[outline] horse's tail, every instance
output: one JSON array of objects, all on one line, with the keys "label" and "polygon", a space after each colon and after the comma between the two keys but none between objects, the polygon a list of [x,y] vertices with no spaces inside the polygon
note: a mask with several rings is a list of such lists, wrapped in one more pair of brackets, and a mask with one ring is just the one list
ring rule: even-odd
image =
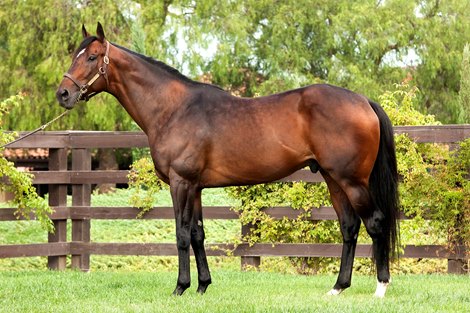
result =
[{"label": "horse's tail", "polygon": [[394,138],[392,123],[381,106],[374,102],[369,100],[370,105],[378,117],[380,124],[380,141],[378,154],[369,181],[369,188],[373,199],[379,210],[385,215],[384,229],[384,233],[387,239],[385,248],[388,255],[392,258],[398,255],[397,251],[397,247],[399,232],[398,225],[399,207],[398,184],[398,177]]}]

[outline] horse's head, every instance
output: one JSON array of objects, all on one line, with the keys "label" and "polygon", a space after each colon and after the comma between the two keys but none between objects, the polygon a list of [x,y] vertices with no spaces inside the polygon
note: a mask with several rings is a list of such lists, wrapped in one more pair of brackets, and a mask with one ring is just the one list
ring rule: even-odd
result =
[{"label": "horse's head", "polygon": [[82,32],[84,39],[77,50],[74,52],[72,63],[67,73],[64,74],[64,77],[56,93],[57,100],[59,101],[60,105],[68,109],[72,109],[76,103],[82,100],[87,101],[90,97],[107,89],[108,85],[108,76],[107,72],[109,61],[108,52],[109,54],[109,43],[105,38],[104,32],[100,23],[98,23],[96,36],[90,36],[83,24],[82,28]]}]

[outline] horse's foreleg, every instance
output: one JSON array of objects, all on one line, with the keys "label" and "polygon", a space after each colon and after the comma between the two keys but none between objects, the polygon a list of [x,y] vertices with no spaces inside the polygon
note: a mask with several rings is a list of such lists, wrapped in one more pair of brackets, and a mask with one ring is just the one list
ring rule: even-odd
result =
[{"label": "horse's foreleg", "polygon": [[330,295],[338,295],[346,288],[350,287],[351,283],[352,271],[358,234],[360,226],[360,218],[354,211],[346,194],[336,182],[326,173],[322,172],[329,189],[333,205],[338,217],[343,240],[340,270],[337,280],[332,290],[327,293]]},{"label": "horse's foreleg", "polygon": [[194,202],[194,211],[192,220],[191,235],[191,245],[193,249],[197,265],[198,275],[198,283],[199,281],[197,292],[203,294],[206,290],[209,284],[211,284],[211,277],[207,261],[204,245],[205,234],[204,232],[202,212],[201,195],[201,191],[197,190]]},{"label": "horse's foreleg", "polygon": [[178,254],[178,258],[179,270],[177,284],[176,288],[173,293],[175,295],[181,295],[190,285],[190,263],[189,252],[191,236],[191,226],[193,211],[194,200],[196,192],[196,188],[187,181],[178,177],[174,177],[170,182],[170,189],[175,213],[176,225],[176,234]]}]

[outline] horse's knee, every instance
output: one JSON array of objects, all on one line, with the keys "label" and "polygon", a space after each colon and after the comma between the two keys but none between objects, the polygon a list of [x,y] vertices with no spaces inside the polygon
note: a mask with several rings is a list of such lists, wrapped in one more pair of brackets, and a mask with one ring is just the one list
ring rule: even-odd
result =
[{"label": "horse's knee", "polygon": [[177,233],[176,238],[177,236],[177,248],[185,250],[185,249],[189,249],[191,239],[190,230],[186,227],[182,227]]},{"label": "horse's knee", "polygon": [[204,246],[205,234],[204,229],[201,227],[203,226],[197,226],[191,230],[191,244],[197,246]]}]

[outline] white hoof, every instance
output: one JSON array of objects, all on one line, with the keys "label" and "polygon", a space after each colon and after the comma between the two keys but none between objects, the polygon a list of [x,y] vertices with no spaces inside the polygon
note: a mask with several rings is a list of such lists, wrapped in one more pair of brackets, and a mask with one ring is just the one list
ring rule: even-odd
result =
[{"label": "white hoof", "polygon": [[336,296],[340,294],[343,290],[344,289],[334,289],[330,290],[327,294],[327,295],[332,296]]},{"label": "white hoof", "polygon": [[374,296],[378,298],[384,298],[387,288],[389,284],[388,282],[379,282],[378,280],[377,285],[377,287]]}]

